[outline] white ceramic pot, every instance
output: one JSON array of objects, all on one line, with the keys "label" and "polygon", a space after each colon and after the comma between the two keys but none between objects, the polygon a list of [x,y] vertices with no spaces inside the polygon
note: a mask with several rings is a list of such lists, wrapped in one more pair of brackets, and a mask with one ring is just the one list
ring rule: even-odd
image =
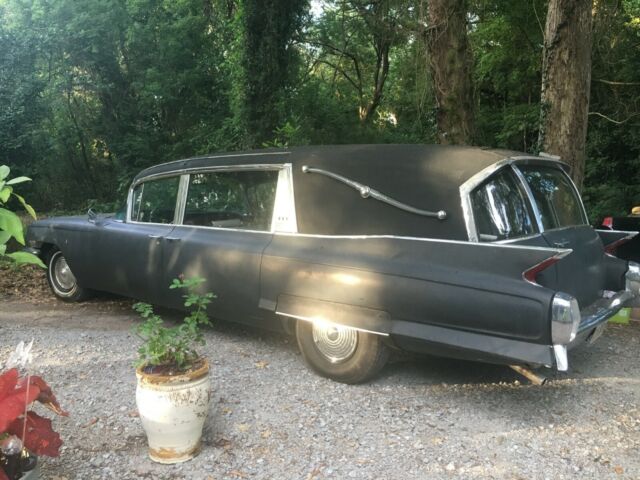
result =
[{"label": "white ceramic pot", "polygon": [[203,426],[208,412],[210,395],[209,363],[205,360],[203,366],[187,374],[173,376],[146,374],[139,368],[136,372],[138,382],[136,394],[136,401],[143,427],[147,435],[149,447],[149,456],[154,461],[167,464],[182,462],[192,458],[199,452]]}]

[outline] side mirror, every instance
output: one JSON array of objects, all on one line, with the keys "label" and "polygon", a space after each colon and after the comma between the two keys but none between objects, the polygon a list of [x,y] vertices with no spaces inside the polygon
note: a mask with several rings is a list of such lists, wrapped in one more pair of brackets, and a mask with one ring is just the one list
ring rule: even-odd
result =
[{"label": "side mirror", "polygon": [[97,214],[90,208],[87,213],[88,217],[88,221],[91,223],[95,223],[97,218]]}]

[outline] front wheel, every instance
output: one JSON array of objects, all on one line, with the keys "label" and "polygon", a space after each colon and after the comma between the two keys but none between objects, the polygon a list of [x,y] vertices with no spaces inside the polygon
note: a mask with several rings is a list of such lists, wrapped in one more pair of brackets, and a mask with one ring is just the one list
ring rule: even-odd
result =
[{"label": "front wheel", "polygon": [[89,291],[79,285],[74,275],[69,267],[65,258],[60,250],[54,249],[49,255],[47,265],[48,265],[47,278],[50,287],[55,295],[64,301],[71,302],[78,302],[86,299],[89,295]]},{"label": "front wheel", "polygon": [[307,364],[321,375],[342,383],[353,384],[364,382],[372,378],[382,369],[389,357],[388,347],[382,342],[381,336],[356,330],[351,328],[334,325],[326,325],[305,321],[296,321],[296,336],[298,345]]}]

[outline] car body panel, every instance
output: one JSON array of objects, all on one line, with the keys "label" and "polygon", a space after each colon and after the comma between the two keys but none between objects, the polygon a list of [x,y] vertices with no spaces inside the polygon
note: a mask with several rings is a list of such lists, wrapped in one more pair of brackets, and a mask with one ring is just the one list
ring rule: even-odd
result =
[{"label": "car body panel", "polygon": [[[204,291],[213,291],[218,296],[211,306],[211,313],[221,318],[270,327],[280,318],[333,323],[384,336],[385,341],[400,348],[492,362],[566,366],[566,350],[587,337],[622,306],[619,302],[633,296],[624,289],[627,263],[604,253],[603,237],[585,224],[545,230],[538,224],[533,234],[489,242],[478,241],[470,194],[499,172],[510,169],[517,174],[520,165],[542,165],[564,171],[569,167],[554,160],[505,151],[478,148],[411,145],[356,145],[229,153],[177,161],[152,167],[135,176],[130,190],[126,219],[74,217],[38,221],[28,229],[28,248],[45,250],[53,245],[61,249],[81,285],[131,296],[171,307],[181,307],[180,292],[167,289],[171,279],[179,275],[205,277]],[[195,173],[275,169],[279,171],[271,229],[261,231],[225,226],[182,225],[191,174]],[[167,177],[180,177],[173,223],[161,225],[132,221],[133,190],[138,184]],[[552,343],[552,304],[557,293],[569,294],[578,299],[586,324],[576,340],[559,346]]]}]

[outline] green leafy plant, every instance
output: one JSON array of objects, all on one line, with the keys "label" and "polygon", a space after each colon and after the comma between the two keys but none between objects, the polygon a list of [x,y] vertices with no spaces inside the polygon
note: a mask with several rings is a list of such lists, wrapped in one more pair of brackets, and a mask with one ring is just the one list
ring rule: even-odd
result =
[{"label": "green leafy plant", "polygon": [[204,345],[205,343],[200,327],[204,325],[211,325],[206,309],[208,304],[216,297],[213,293],[200,294],[196,292],[197,287],[205,281],[203,278],[195,277],[187,279],[180,277],[172,281],[170,289],[186,289],[187,293],[183,295],[185,307],[191,309],[191,313],[185,318],[182,324],[172,327],[164,327],[162,318],[154,312],[153,308],[149,303],[140,302],[133,305],[134,310],[147,320],[136,329],[137,333],[144,341],[138,350],[139,357],[137,367],[159,367],[163,373],[177,373],[187,371],[201,358],[194,348],[198,345]]},{"label": "green leafy plant", "polygon": [[11,179],[8,178],[11,169],[5,165],[0,165],[0,257],[7,257],[19,264],[35,264],[45,268],[45,266],[38,257],[30,253],[18,251],[19,252],[6,253],[7,248],[7,244],[12,237],[21,245],[25,244],[23,225],[19,217],[12,211],[6,208],[7,204],[11,197],[16,198],[33,219],[36,220],[36,214],[33,208],[27,203],[23,197],[14,192],[14,185],[30,181],[30,178],[22,176]]}]

